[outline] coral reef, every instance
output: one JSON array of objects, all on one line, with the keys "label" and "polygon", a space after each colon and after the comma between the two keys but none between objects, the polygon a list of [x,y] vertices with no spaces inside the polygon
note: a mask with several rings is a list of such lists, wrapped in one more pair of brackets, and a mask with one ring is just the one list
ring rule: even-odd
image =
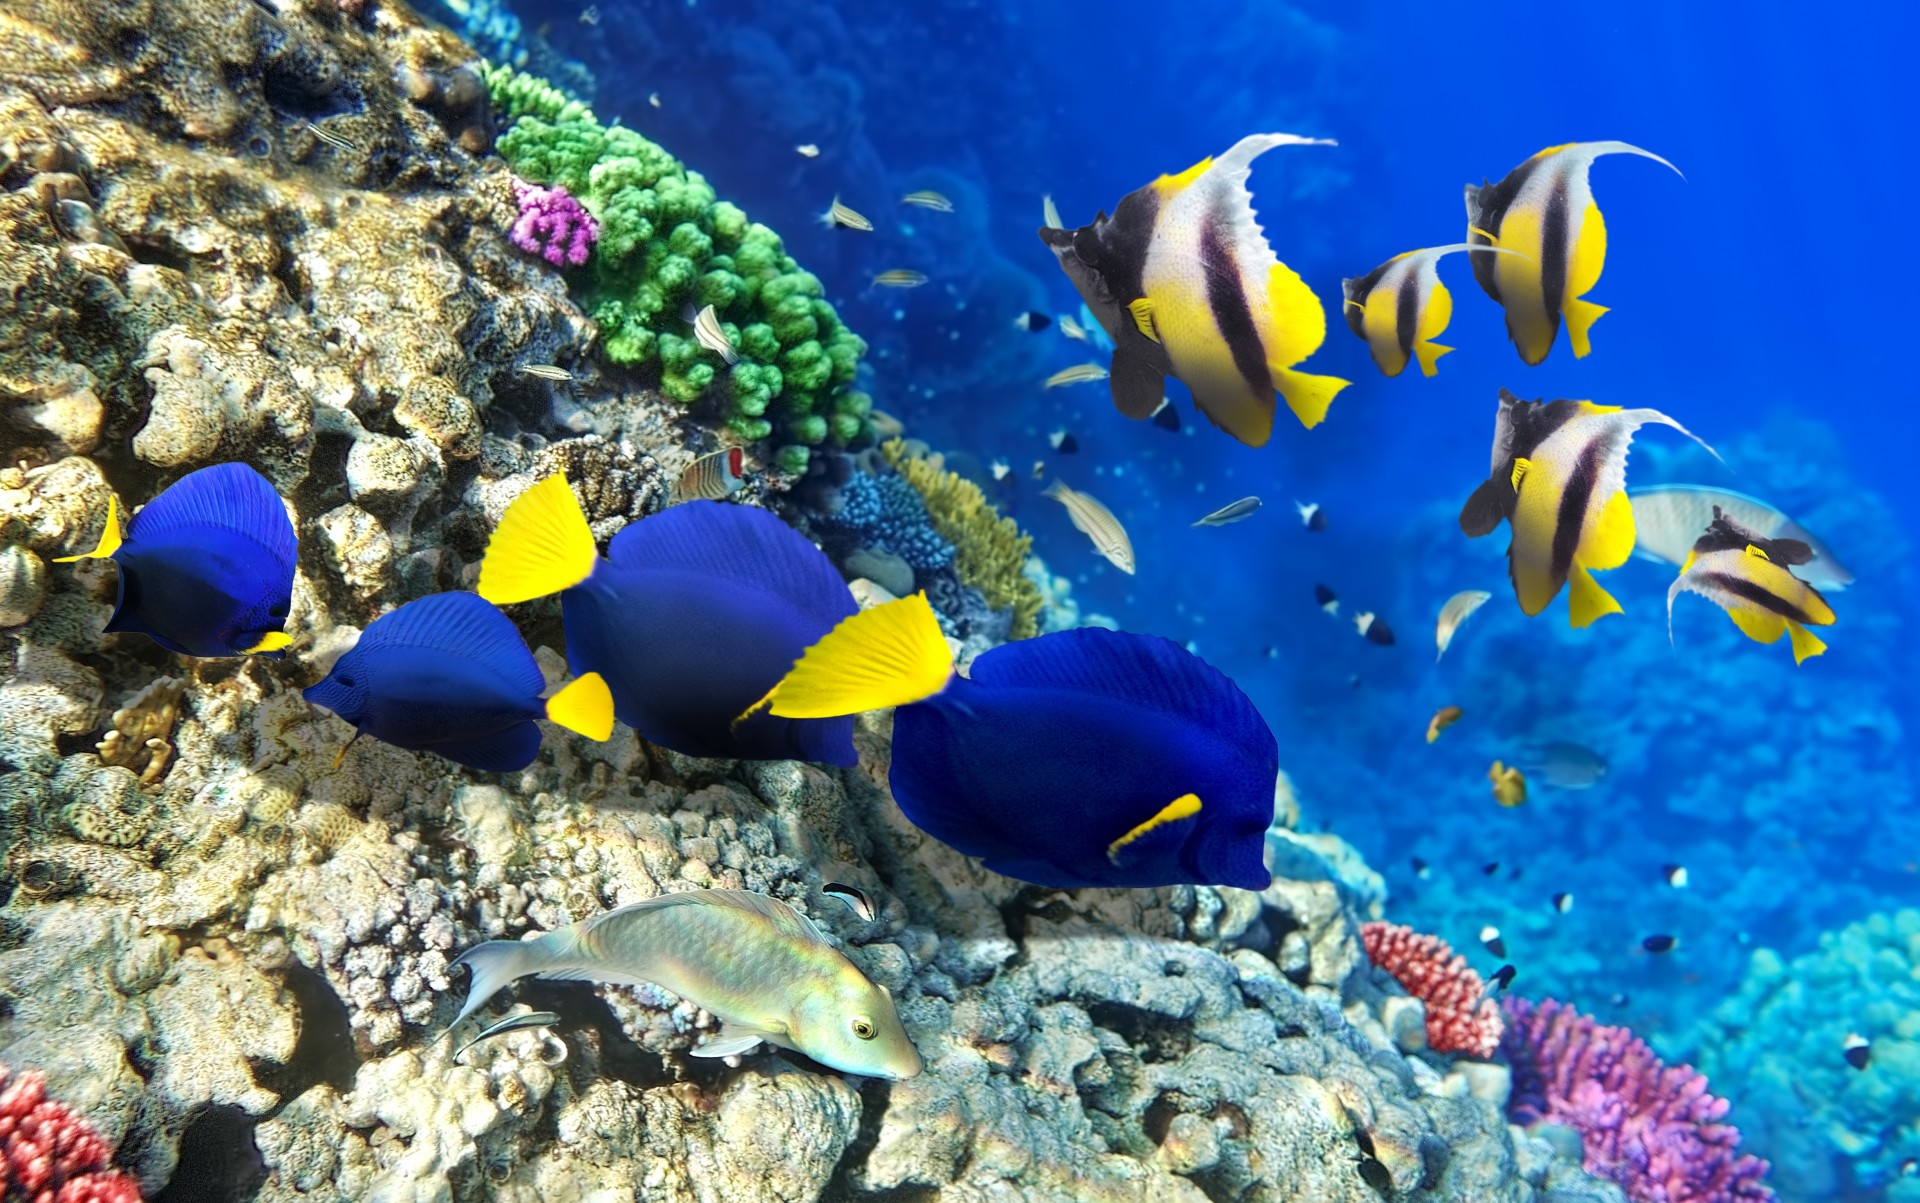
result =
[{"label": "coral reef", "polygon": [[852,477],[840,491],[841,507],[831,518],[832,523],[859,534],[864,546],[898,557],[914,569],[929,570],[943,568],[955,561],[955,547],[929,525],[927,509],[919,492],[899,475],[874,476],[861,473]]},{"label": "coral reef", "polygon": [[1361,932],[1368,959],[1426,1005],[1425,1030],[1428,1046],[1438,1052],[1460,1052],[1486,1058],[1499,1046],[1503,1031],[1498,1005],[1486,995],[1484,981],[1443,939],[1397,924],[1375,921],[1364,924]]},{"label": "coral reef", "polygon": [[1038,618],[1044,601],[1040,589],[1025,572],[1032,541],[1011,518],[1002,517],[987,501],[977,485],[923,457],[910,455],[903,440],[893,439],[881,444],[881,454],[920,493],[934,528],[956,548],[956,570],[962,584],[980,591],[991,609],[1012,611],[1011,639],[1023,639],[1038,633]]},{"label": "coral reef", "polygon": [[515,179],[514,190],[520,212],[510,233],[514,244],[524,251],[541,255],[556,266],[580,266],[586,263],[592,247],[599,239],[599,225],[562,186],[543,188]]},{"label": "coral reef", "polygon": [[139,1203],[142,1194],[131,1178],[109,1166],[110,1148],[83,1118],[66,1105],[46,1097],[44,1076],[32,1071],[19,1073],[0,1065],[0,1199],[10,1203]]}]

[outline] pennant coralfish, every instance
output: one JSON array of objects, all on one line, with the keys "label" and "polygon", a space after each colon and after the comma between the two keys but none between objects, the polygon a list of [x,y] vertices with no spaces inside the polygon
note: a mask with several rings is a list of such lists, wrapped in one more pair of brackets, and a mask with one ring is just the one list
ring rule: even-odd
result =
[{"label": "pennant coralfish", "polygon": [[1832,625],[1836,614],[1817,589],[1789,571],[1791,567],[1808,563],[1815,555],[1808,543],[1788,538],[1766,539],[1739,523],[1715,505],[1712,524],[1697,542],[1668,594],[1670,637],[1672,604],[1681,592],[1694,592],[1721,606],[1744,634],[1758,642],[1770,645],[1789,632],[1796,664],[1825,651],[1825,643],[1805,629],[1809,625]]},{"label": "pennant coralfish", "polygon": [[1342,281],[1345,318],[1352,332],[1367,342],[1375,364],[1387,377],[1397,377],[1415,357],[1424,376],[1431,377],[1437,374],[1437,360],[1453,349],[1430,341],[1445,332],[1452,315],[1452,295],[1438,277],[1437,262],[1444,255],[1475,249],[1470,242],[1404,252],[1361,277]]},{"label": "pennant coralfish", "polygon": [[1116,405],[1129,418],[1148,419],[1162,404],[1165,376],[1174,375],[1189,386],[1198,408],[1229,434],[1250,446],[1262,446],[1271,435],[1276,388],[1305,427],[1319,424],[1333,398],[1349,382],[1294,370],[1325,341],[1324,307],[1300,277],[1277,259],[1259,226],[1246,185],[1252,160],[1275,146],[1334,144],[1284,133],[1246,136],[1218,159],[1206,159],[1177,175],[1166,175],[1121,199],[1112,215],[1071,231],[1043,227],[1039,232],[1115,346],[1109,385]]}]

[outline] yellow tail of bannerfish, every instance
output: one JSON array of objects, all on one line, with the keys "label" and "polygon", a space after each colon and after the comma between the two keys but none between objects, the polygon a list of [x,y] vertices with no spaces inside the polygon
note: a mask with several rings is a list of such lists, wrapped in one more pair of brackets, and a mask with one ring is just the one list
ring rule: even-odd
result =
[{"label": "yellow tail of bannerfish", "polygon": [[1262,333],[1262,340],[1269,352],[1269,370],[1277,389],[1295,416],[1309,429],[1323,421],[1334,397],[1351,382],[1340,378],[1293,371],[1294,367],[1315,353],[1324,342],[1326,321],[1322,303],[1300,276],[1283,263],[1276,263],[1269,273],[1267,301],[1275,330]]},{"label": "yellow tail of bannerfish", "polygon": [[590,672],[573,681],[545,701],[546,717],[561,726],[597,741],[604,741],[611,737],[614,720],[614,706],[609,688],[600,674]]},{"label": "yellow tail of bannerfish", "polygon": [[513,500],[490,539],[481,566],[476,592],[494,605],[514,604],[564,591],[591,576],[598,558],[594,538],[586,518],[563,473],[542,479]]},{"label": "yellow tail of bannerfish", "polygon": [[740,723],[765,708],[778,717],[801,719],[837,717],[919,701],[941,692],[954,674],[952,654],[924,591],[856,614],[844,620],[812,646],[770,692],[735,721]]},{"label": "yellow tail of bannerfish", "polygon": [[109,493],[109,507],[99,542],[92,551],[69,556],[55,557],[53,562],[75,562],[84,558],[111,558],[122,545],[123,539],[117,516],[117,499]]}]

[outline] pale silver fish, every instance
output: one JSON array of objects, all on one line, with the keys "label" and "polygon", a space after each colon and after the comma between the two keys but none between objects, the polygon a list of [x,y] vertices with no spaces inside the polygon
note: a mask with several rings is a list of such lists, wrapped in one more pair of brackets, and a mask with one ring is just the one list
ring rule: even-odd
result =
[{"label": "pale silver fish", "polygon": [[1261,499],[1255,496],[1248,496],[1235,501],[1212,512],[1191,525],[1195,527],[1208,526],[1221,526],[1241,521],[1253,515],[1262,505]]},{"label": "pale silver fish", "polygon": [[818,157],[821,152],[819,147],[815,144],[808,143],[796,146],[796,152],[802,156],[810,159]]},{"label": "pale silver fish", "polygon": [[1491,593],[1475,590],[1466,590],[1454,594],[1443,605],[1436,622],[1436,662],[1444,655],[1459,627],[1491,598]]},{"label": "pale silver fish", "polygon": [[846,905],[863,921],[872,922],[878,913],[869,895],[859,887],[837,882],[828,882],[821,887],[822,894],[837,899]]},{"label": "pale silver fish", "polygon": [[358,148],[356,144],[343,136],[332,132],[313,124],[309,123],[301,127],[320,141],[338,150],[345,152],[357,152]]},{"label": "pale silver fish", "polygon": [[578,18],[580,23],[590,27],[597,26],[601,20],[601,13],[597,5],[590,5],[581,11]]},{"label": "pale silver fish", "polygon": [[700,310],[692,320],[696,339],[702,346],[718,354],[729,364],[738,363],[738,354],[722,326],[713,305],[709,304]]},{"label": "pale silver fish", "polygon": [[551,1026],[559,1022],[560,1017],[557,1013],[549,1011],[530,1011],[508,1016],[488,1026],[461,1046],[454,1054],[455,1062],[468,1049],[481,1042],[496,1036],[523,1029]]},{"label": "pale silver fish", "polygon": [[575,377],[568,371],[555,365],[541,364],[527,364],[518,366],[516,370],[519,374],[546,380],[560,382],[570,381]]},{"label": "pale silver fish", "polygon": [[901,203],[944,213],[951,213],[955,210],[952,202],[941,193],[930,190],[919,190],[901,197]]},{"label": "pale silver fish", "polygon": [[1097,382],[1107,379],[1108,373],[1106,369],[1095,363],[1085,363],[1064,369],[1051,375],[1044,383],[1044,387],[1049,389],[1071,384]]},{"label": "pale silver fish", "polygon": [[658,109],[662,107],[660,95],[657,91],[649,93],[648,102],[651,107]]},{"label": "pale silver fish", "polygon": [[822,223],[829,227],[836,227],[869,232],[873,230],[872,222],[863,215],[843,204],[836,194],[829,209],[821,217]]},{"label": "pale silver fish", "polygon": [[1054,202],[1050,194],[1043,194],[1043,223],[1046,228],[1061,229],[1065,228]]},{"label": "pale silver fish", "polygon": [[456,960],[472,971],[469,995],[456,1024],[513,981],[526,976],[627,985],[654,984],[711,1013],[723,1023],[718,1036],[692,1051],[696,1057],[723,1057],[747,1053],[763,1041],[793,1049],[822,1064],[849,1073],[897,1079],[915,1077],[923,1068],[922,1059],[901,1025],[890,993],[870,981],[804,916],[776,898],[744,891],[709,889],[662,896],[608,912],[528,940],[492,940],[469,949]]},{"label": "pale silver fish", "polygon": [[679,476],[672,499],[676,502],[701,499],[718,501],[738,492],[744,483],[744,450],[739,447],[731,447],[696,458]]},{"label": "pale silver fish", "polygon": [[1824,543],[1778,509],[1761,500],[1734,491],[1687,484],[1628,489],[1636,527],[1635,555],[1683,566],[1695,544],[1713,522],[1715,506],[1741,526],[1767,539],[1792,539],[1806,543],[1815,555],[1811,562],[1789,566],[1791,573],[1824,592],[1841,592],[1856,579]]},{"label": "pale silver fish", "polygon": [[1604,757],[1582,745],[1565,741],[1551,741],[1527,747],[1515,760],[1519,766],[1557,788],[1575,790],[1591,788],[1605,776],[1609,769],[1609,763]]},{"label": "pale silver fish", "polygon": [[901,288],[914,288],[927,283],[928,277],[923,273],[907,269],[895,269],[878,273],[872,277],[872,283],[877,286]]},{"label": "pale silver fish", "polygon": [[1011,472],[1010,466],[1005,459],[995,459],[990,465],[991,478],[997,481],[1004,480]]},{"label": "pale silver fish", "polygon": [[1044,491],[1044,495],[1062,503],[1075,527],[1090,538],[1096,550],[1117,568],[1131,576],[1135,571],[1135,556],[1129,536],[1112,512],[1091,495],[1075,490],[1055,479]]},{"label": "pale silver fish", "polygon": [[1057,323],[1062,334],[1071,339],[1091,344],[1091,339],[1088,331],[1073,316],[1063,314],[1058,317]]}]

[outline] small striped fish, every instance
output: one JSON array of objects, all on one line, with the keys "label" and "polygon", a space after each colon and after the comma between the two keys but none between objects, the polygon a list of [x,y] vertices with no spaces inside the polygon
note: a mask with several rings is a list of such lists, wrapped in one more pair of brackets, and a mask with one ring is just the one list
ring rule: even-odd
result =
[{"label": "small striped fish", "polygon": [[1043,386],[1049,389],[1066,385],[1101,381],[1108,378],[1107,370],[1094,363],[1085,363],[1061,370],[1048,377]]},{"label": "small striped fish", "polygon": [[573,375],[568,371],[555,365],[541,364],[520,365],[516,370],[519,374],[546,380],[560,382],[572,381]]},{"label": "small striped fish", "polygon": [[681,474],[677,481],[673,500],[677,502],[700,499],[721,500],[739,491],[744,481],[744,450],[739,447],[731,447],[695,459]]},{"label": "small striped fish", "polygon": [[1046,227],[1056,229],[1064,229],[1064,226],[1054,202],[1050,194],[1044,194],[1042,199],[1043,203],[1043,223]]},{"label": "small striped fish", "polygon": [[1253,515],[1262,505],[1261,499],[1255,496],[1248,496],[1233,502],[1212,512],[1192,524],[1193,527],[1208,526],[1221,526],[1241,521]]},{"label": "small striped fish", "polygon": [[829,227],[838,227],[860,231],[872,232],[873,228],[871,221],[860,213],[844,205],[836,195],[829,209],[821,218],[822,223]]},{"label": "small striped fish", "polygon": [[941,193],[929,190],[910,192],[901,198],[901,203],[944,213],[951,213],[955,210],[952,202]]},{"label": "small striped fish", "polygon": [[872,284],[879,286],[902,288],[915,288],[927,283],[928,277],[921,272],[904,269],[896,269],[882,272],[872,277]]},{"label": "small striped fish", "polygon": [[1459,627],[1491,598],[1491,594],[1485,591],[1467,590],[1456,593],[1444,603],[1436,624],[1436,662],[1444,655]]},{"label": "small striped fish", "polygon": [[358,151],[357,145],[343,136],[331,132],[319,126],[309,123],[303,127],[305,131],[311,134],[320,141],[338,150],[349,153]]},{"label": "small striped fish", "polygon": [[818,157],[820,153],[820,148],[815,144],[808,143],[796,146],[796,152],[802,156],[810,159]]},{"label": "small striped fish", "polygon": [[701,345],[719,355],[729,364],[736,364],[739,358],[732,342],[723,329],[713,306],[709,304],[700,310],[693,321],[696,338]]},{"label": "small striped fish", "polygon": [[1089,495],[1075,490],[1056,480],[1044,491],[1044,495],[1062,503],[1075,527],[1089,536],[1096,550],[1120,570],[1130,575],[1135,572],[1134,551],[1129,537],[1117,518],[1101,502]]},{"label": "small striped fish", "polygon": [[1071,315],[1061,314],[1058,319],[1058,323],[1061,333],[1071,339],[1091,344],[1090,336],[1087,330]]}]

